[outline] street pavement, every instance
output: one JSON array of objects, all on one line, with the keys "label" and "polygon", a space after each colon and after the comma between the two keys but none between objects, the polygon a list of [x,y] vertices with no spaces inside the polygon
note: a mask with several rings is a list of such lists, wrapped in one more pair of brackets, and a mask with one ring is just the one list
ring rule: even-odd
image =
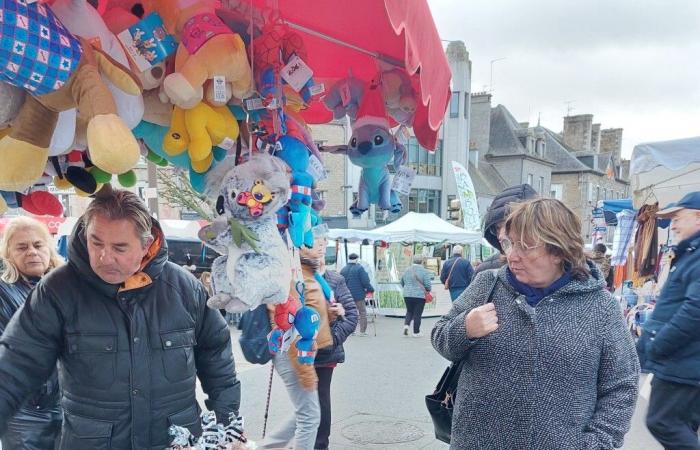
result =
[{"label": "street pavement", "polygon": [[[369,324],[370,337],[351,336],[345,344],[347,362],[339,365],[334,372],[332,386],[332,431],[330,448],[334,450],[423,449],[445,449],[449,447],[434,438],[431,422],[424,404],[424,396],[433,390],[447,363],[430,345],[429,333],[437,319],[424,319],[422,329],[424,336],[419,338],[402,337],[402,319],[379,317],[376,323],[376,337],[374,324]],[[270,366],[249,365],[241,355],[238,343],[238,331],[231,329],[238,371],[242,386],[242,400],[241,411],[246,421],[246,429],[252,439],[259,443],[262,433]],[[624,450],[663,450],[646,429],[644,423],[648,394],[648,386],[642,389],[631,429],[625,440]],[[268,423],[268,431],[293,412],[280,377],[274,374]]]}]

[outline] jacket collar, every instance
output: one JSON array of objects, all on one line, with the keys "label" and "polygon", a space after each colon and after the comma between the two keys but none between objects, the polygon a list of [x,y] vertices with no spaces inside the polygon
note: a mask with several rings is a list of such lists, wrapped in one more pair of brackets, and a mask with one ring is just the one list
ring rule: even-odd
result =
[{"label": "jacket collar", "polygon": [[700,248],[700,230],[688,238],[680,242],[677,247],[676,254],[679,258],[683,254],[687,252],[692,252],[699,248]]},{"label": "jacket collar", "polygon": [[103,294],[112,297],[116,296],[117,292],[141,288],[147,286],[161,274],[168,259],[167,243],[159,223],[153,218],[152,232],[154,241],[146,254],[138,271],[121,285],[109,284],[102,280],[92,269],[90,265],[84,226],[81,217],[70,238],[68,253],[68,264],[80,275],[81,279]]},{"label": "jacket collar", "polygon": [[[604,290],[606,282],[596,264],[590,261],[587,261],[589,271],[591,272],[591,276],[584,280],[574,278],[556,291],[558,296],[579,295],[597,291]],[[517,293],[516,289],[510,284],[507,273],[508,271],[508,265],[506,264],[497,271],[499,280],[513,293]]]}]

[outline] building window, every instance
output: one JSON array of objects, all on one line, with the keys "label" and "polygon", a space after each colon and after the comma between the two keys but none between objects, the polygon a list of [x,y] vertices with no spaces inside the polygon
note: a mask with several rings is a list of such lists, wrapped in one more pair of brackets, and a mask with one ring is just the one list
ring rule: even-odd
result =
[{"label": "building window", "polygon": [[459,107],[460,99],[460,92],[453,92],[451,97],[450,108],[450,118],[455,118],[459,117],[459,113],[460,109]]},{"label": "building window", "polygon": [[563,184],[551,184],[550,187],[550,194],[551,198],[559,200],[563,200]]},{"label": "building window", "polygon": [[408,210],[411,211],[421,213],[433,213],[440,216],[440,205],[441,191],[437,190],[421,189],[412,189],[409,198]]},{"label": "building window", "polygon": [[603,200],[607,200],[607,189],[605,188],[603,188]]},{"label": "building window", "polygon": [[534,187],[533,176],[533,174],[528,174],[527,177],[527,184],[528,184],[532,187]]},{"label": "building window", "polygon": [[418,175],[437,176],[442,176],[442,159],[443,141],[439,138],[435,152],[430,152],[419,145],[415,137],[410,137],[408,144],[408,166],[415,170]]},{"label": "building window", "polygon": [[545,187],[545,180],[543,176],[539,177],[539,187],[538,192],[540,195],[544,195],[545,190],[544,185]]}]

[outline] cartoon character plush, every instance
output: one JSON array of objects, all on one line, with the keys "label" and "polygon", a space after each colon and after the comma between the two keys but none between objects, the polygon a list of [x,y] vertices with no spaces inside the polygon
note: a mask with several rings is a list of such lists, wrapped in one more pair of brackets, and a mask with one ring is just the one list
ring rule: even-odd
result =
[{"label": "cartoon character plush", "polygon": [[287,201],[289,185],[284,165],[277,159],[265,154],[254,154],[248,162],[230,168],[233,158],[229,158],[211,172],[207,179],[208,195],[217,194],[216,209],[220,216],[211,224],[201,229],[199,235],[201,240],[222,254],[212,265],[212,284],[214,294],[207,304],[211,307],[239,313],[257,307],[260,303],[273,304],[283,303],[287,300],[291,278],[291,265],[287,247],[277,230],[274,213]]},{"label": "cartoon character plush", "polygon": [[146,0],[145,4],[147,11],[154,10],[160,14],[167,30],[180,41],[175,60],[175,72],[167,76],[164,83],[165,92],[174,104],[184,109],[194,108],[203,98],[204,82],[217,76],[222,76],[227,83],[231,83],[233,97],[241,99],[247,97],[253,89],[252,73],[248,60],[246,48],[240,36],[231,31],[216,15],[217,0]]},{"label": "cartoon character plush", "polygon": [[354,77],[350,77],[339,81],[334,84],[323,98],[323,102],[326,108],[333,113],[333,119],[341,119],[347,115],[352,121],[356,120],[359,108],[364,92],[364,83],[360,80]]},{"label": "cartoon character plush", "polygon": [[25,18],[29,21],[30,39],[13,41],[12,50],[0,50],[0,79],[30,91],[9,135],[0,140],[0,190],[21,191],[32,185],[42,174],[47,160],[49,145],[59,112],[77,106],[88,122],[87,135],[92,161],[101,168],[111,173],[123,173],[135,166],[139,158],[139,147],[128,127],[118,115],[114,99],[99,75],[103,73],[124,92],[137,96],[141,90],[138,81],[122,66],[84,40],[79,40],[67,31],[49,8],[37,3],[7,0],[0,5],[3,20],[0,24],[1,36],[22,36],[16,29]]},{"label": "cartoon character plush", "polygon": [[390,131],[389,124],[384,112],[384,105],[378,87],[369,89],[365,96],[358,118],[352,125],[353,132],[348,145],[327,147],[320,147],[321,151],[347,154],[352,163],[362,168],[357,199],[351,206],[350,210],[354,217],[358,217],[368,210],[370,204],[377,204],[381,209],[395,213],[400,212],[402,205],[397,192],[391,189],[392,181],[386,165],[392,162],[395,170],[399,169],[404,162],[406,152],[404,146],[397,141]]},{"label": "cartoon character plush", "polygon": [[381,89],[387,114],[397,122],[406,126],[412,126],[414,116],[416,109],[415,91],[407,74],[401,69],[395,68],[381,73]]}]

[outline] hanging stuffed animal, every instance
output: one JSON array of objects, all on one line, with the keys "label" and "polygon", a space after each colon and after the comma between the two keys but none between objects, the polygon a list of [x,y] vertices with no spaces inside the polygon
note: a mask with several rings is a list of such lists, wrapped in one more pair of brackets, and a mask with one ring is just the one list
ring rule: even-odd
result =
[{"label": "hanging stuffed animal", "polygon": [[239,35],[231,31],[216,15],[217,2],[212,0],[146,0],[145,5],[147,11],[155,10],[160,14],[167,30],[180,41],[176,56],[175,72],[167,76],[164,83],[165,92],[174,104],[184,109],[193,108],[203,100],[203,89],[206,81],[218,77],[223,77],[225,82],[231,83],[233,96],[240,99],[245,98],[252,92],[253,86],[252,74],[245,46]]},{"label": "hanging stuffed animal", "polygon": [[415,91],[407,74],[401,69],[396,68],[381,73],[381,89],[387,114],[398,123],[409,127],[412,126],[416,108]]},{"label": "hanging stuffed animal", "polygon": [[29,92],[10,134],[0,141],[0,190],[21,191],[32,185],[42,175],[48,156],[48,149],[59,111],[77,107],[88,120],[87,134],[92,160],[99,167],[111,173],[123,173],[135,166],[139,158],[139,147],[128,127],[118,115],[114,99],[99,75],[103,73],[124,92],[137,96],[141,91],[139,83],[128,70],[83,40],[79,40],[66,30],[50,9],[41,4],[15,0],[3,0],[0,9],[3,19],[0,23],[0,33],[4,37],[18,37],[17,29],[24,20],[29,20],[28,30],[37,31],[25,40],[14,39],[12,50],[0,49],[1,79],[11,84],[25,88]]},{"label": "hanging stuffed animal", "polygon": [[273,304],[286,302],[291,278],[291,266],[287,248],[276,228],[275,213],[287,200],[289,182],[286,176],[286,168],[279,160],[264,154],[255,154],[249,161],[227,170],[233,161],[225,161],[208,176],[207,182],[209,195],[217,195],[216,210],[220,217],[200,230],[199,236],[201,240],[221,254],[212,265],[212,286],[215,294],[208,302],[209,306],[216,309],[225,309],[230,312],[240,312],[257,307],[260,303]]},{"label": "hanging stuffed animal", "polygon": [[359,108],[364,92],[364,83],[358,79],[353,77],[349,77],[335,83],[323,98],[323,102],[326,108],[333,113],[333,119],[341,119],[347,115],[352,121],[356,120]]},{"label": "hanging stuffed animal", "polygon": [[323,147],[319,150],[334,153],[347,154],[352,163],[362,168],[357,199],[350,207],[350,211],[356,218],[369,209],[370,204],[377,204],[381,209],[395,213],[400,212],[402,205],[397,192],[391,188],[392,181],[386,165],[393,162],[394,169],[398,170],[404,162],[406,152],[404,146],[397,141],[390,131],[389,123],[385,115],[384,104],[379,90],[376,86],[370,88],[365,95],[359,113],[358,118],[352,125],[352,135],[348,145]]}]

